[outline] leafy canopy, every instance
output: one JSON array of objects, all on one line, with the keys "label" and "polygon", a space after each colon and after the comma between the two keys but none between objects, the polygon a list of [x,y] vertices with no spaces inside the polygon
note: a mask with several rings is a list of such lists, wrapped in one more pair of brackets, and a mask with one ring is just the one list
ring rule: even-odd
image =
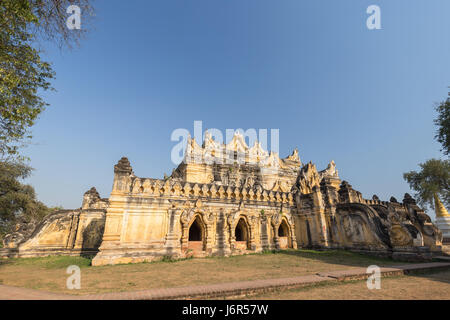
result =
[{"label": "leafy canopy", "polygon": [[37,200],[35,192],[32,186],[23,184],[19,180],[28,177],[33,169],[22,163],[0,162],[0,235],[11,230],[12,225],[19,221],[24,222],[35,221],[39,221],[46,215],[53,211]]},{"label": "leafy canopy", "polygon": [[30,3],[25,0],[2,0],[0,8],[0,155],[3,159],[17,154],[20,141],[26,137],[27,129],[33,125],[36,119],[46,105],[42,98],[38,94],[40,90],[48,90],[50,86],[49,79],[53,78],[54,74],[49,64],[41,60],[38,50],[32,47],[33,36],[28,31],[27,25],[38,22],[31,10]]},{"label": "leafy canopy", "polygon": [[446,156],[450,154],[450,92],[449,94],[449,98],[438,105],[435,108],[439,116],[433,121],[438,127],[437,133],[435,137],[437,141],[441,144],[443,148],[442,150]]},{"label": "leafy canopy", "polygon": [[[33,220],[38,221],[49,212],[53,211],[37,200],[33,187],[20,182],[31,174],[32,168],[23,163],[24,158],[19,155],[19,148],[25,144],[31,136],[29,131],[47,105],[41,95],[44,91],[51,90],[51,81],[55,74],[49,63],[42,60],[40,41],[48,41],[58,44],[61,49],[64,45],[71,48],[73,44],[78,44],[79,39],[88,31],[89,18],[93,16],[93,10],[90,4],[91,0],[8,0],[0,0],[0,236],[5,233],[11,231],[14,224],[19,221],[26,222]],[[69,30],[66,26],[66,21],[68,17],[66,10],[72,4],[78,5],[82,12],[83,30]]]},{"label": "leafy canopy", "polygon": [[425,207],[428,205],[434,210],[434,194],[436,193],[444,204],[447,206],[450,204],[450,194],[449,190],[450,182],[450,160],[445,160],[431,159],[419,165],[421,169],[419,172],[411,171],[403,174],[404,179],[408,182],[412,190],[416,191],[415,195],[419,204]]},{"label": "leafy canopy", "polygon": [[[61,47],[65,45],[69,47],[78,41],[87,30],[84,23],[82,30],[69,30],[66,26],[67,15],[65,10],[74,2],[70,0],[0,0],[0,160],[10,160],[18,156],[18,150],[31,137],[29,130],[43,110],[48,105],[41,96],[42,92],[51,89],[50,81],[54,78],[55,73],[48,62],[43,61],[41,57],[42,53],[39,49],[39,40],[48,40],[58,43]],[[83,18],[91,17],[92,11],[89,0],[81,0],[76,4],[82,8]]]}]

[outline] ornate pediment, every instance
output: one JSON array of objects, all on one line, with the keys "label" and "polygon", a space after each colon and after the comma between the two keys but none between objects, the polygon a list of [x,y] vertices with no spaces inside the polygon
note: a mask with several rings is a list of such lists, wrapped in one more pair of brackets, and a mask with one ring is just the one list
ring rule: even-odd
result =
[{"label": "ornate pediment", "polygon": [[284,167],[282,162],[278,155],[278,153],[274,152],[270,152],[270,155],[267,157],[263,159],[262,158],[261,164],[263,167],[274,168],[279,168]]},{"label": "ornate pediment", "polygon": [[190,138],[192,137],[188,136],[186,149],[185,154],[184,162],[187,163],[195,162],[200,164],[203,160],[204,149],[196,142],[195,138]]},{"label": "ornate pediment", "polygon": [[303,194],[307,194],[312,193],[314,187],[319,187],[320,183],[320,177],[316,167],[312,162],[310,162],[303,167],[302,167],[301,171],[300,171],[298,183],[300,191]]},{"label": "ornate pediment", "polygon": [[197,199],[195,203],[195,208],[202,208],[203,206],[203,204],[201,200],[199,199]]},{"label": "ornate pediment", "polygon": [[257,140],[250,148],[246,143],[244,136],[238,131],[235,132],[231,141],[226,144],[214,140],[209,132],[206,130],[203,144],[200,146],[195,139],[188,136],[184,163],[205,163],[209,164],[216,163],[227,163],[231,158],[231,163],[238,159],[244,163],[252,164],[256,164],[261,167],[270,168],[286,168],[294,166],[300,166],[300,161],[297,148],[292,154],[283,160],[279,156],[277,152],[269,152],[263,148],[261,143]]},{"label": "ornate pediment", "polygon": [[227,151],[231,151],[245,153],[247,152],[249,148],[248,147],[242,134],[238,131],[236,131],[231,141],[227,144],[226,145],[226,149]]},{"label": "ornate pediment", "polygon": [[215,141],[210,133],[211,132],[206,131],[205,133],[205,137],[203,145],[204,153],[205,156],[210,156],[208,157],[213,158],[223,152],[223,145],[219,142]]},{"label": "ornate pediment", "polygon": [[298,150],[296,147],[293,151],[293,153],[289,156],[284,159],[285,160],[289,161],[296,162],[300,163],[300,159],[299,157]]},{"label": "ornate pediment", "polygon": [[254,145],[249,150],[249,162],[252,163],[259,163],[265,159],[269,157],[269,153],[265,150],[262,147],[260,143],[261,142],[255,141]]},{"label": "ornate pediment", "polygon": [[339,178],[338,171],[336,168],[336,165],[334,161],[332,160],[328,165],[326,169],[319,172],[320,179],[323,179],[324,177]]}]

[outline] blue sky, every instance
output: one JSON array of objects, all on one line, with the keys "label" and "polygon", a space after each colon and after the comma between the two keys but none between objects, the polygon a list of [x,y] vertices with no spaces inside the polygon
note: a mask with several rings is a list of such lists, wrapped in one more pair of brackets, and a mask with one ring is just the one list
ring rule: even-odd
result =
[{"label": "blue sky", "polygon": [[[48,204],[76,208],[81,205],[82,194],[94,185],[104,198],[110,195],[114,164],[123,156],[128,156],[137,177],[161,177],[174,169],[169,153],[176,143],[170,140],[172,130],[185,128],[192,132],[194,120],[202,120],[204,128],[280,129],[280,153],[284,158],[297,146],[303,163],[312,161],[322,170],[333,158],[342,178],[348,181],[368,199],[376,193],[382,200],[394,196],[401,200],[405,192],[411,192],[402,177],[403,172],[419,168],[417,164],[433,157],[442,157],[439,144],[434,141],[433,104],[445,99],[450,81],[450,0],[363,1],[271,0],[179,0],[125,1],[97,0],[94,27],[79,49],[62,51],[49,44],[45,49],[44,57],[52,63],[57,74],[53,85],[57,91],[44,94],[50,105],[33,128],[33,144],[24,150],[36,171],[28,181],[36,188],[39,199]],[[371,3],[381,7],[381,30],[368,30],[366,9]]]}]

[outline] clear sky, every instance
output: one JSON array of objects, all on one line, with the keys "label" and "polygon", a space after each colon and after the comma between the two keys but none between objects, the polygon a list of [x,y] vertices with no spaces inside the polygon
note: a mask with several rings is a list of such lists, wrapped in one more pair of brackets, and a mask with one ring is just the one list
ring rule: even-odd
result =
[{"label": "clear sky", "polygon": [[[97,0],[94,27],[79,49],[62,52],[50,45],[45,48],[45,59],[53,63],[58,78],[52,83],[57,91],[45,95],[50,105],[33,128],[33,144],[24,150],[36,172],[26,181],[34,186],[40,200],[49,205],[61,205],[67,208],[80,208],[83,193],[94,185],[104,198],[111,192],[114,165],[123,155],[128,157],[137,176],[158,178],[170,173],[174,167],[169,154],[176,143],[169,139],[176,128],[185,128],[192,132],[194,120],[202,120],[204,128],[280,129],[280,155],[285,158],[297,146],[303,163],[313,161],[321,171],[331,159],[336,162],[341,178],[348,181],[368,199],[374,194],[387,201],[392,195],[401,201],[405,192],[411,192],[401,176],[404,172],[417,169],[417,164],[433,157],[442,157],[439,144],[434,141],[434,103],[446,99],[450,78],[450,1],[446,0],[357,0],[225,0],[188,0],[116,1]],[[366,8],[373,3],[381,7],[381,30],[368,30]]]}]

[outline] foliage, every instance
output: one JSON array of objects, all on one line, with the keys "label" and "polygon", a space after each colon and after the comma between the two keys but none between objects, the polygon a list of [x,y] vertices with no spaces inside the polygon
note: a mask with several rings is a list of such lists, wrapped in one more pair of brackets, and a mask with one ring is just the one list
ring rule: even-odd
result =
[{"label": "foliage", "polygon": [[[22,184],[19,180],[29,176],[32,169],[23,163],[24,157],[19,155],[19,148],[26,144],[31,137],[29,130],[33,125],[47,105],[41,95],[43,91],[52,90],[50,82],[55,75],[49,63],[41,59],[40,41],[48,41],[58,44],[60,48],[66,46],[70,48],[88,31],[89,18],[93,16],[93,10],[90,4],[91,0],[80,0],[76,3],[72,0],[0,0],[0,7],[0,236],[9,231],[18,222],[40,221],[47,214],[59,208],[49,208],[37,200],[34,189],[29,185]],[[82,30],[71,30],[65,25],[68,17],[67,9],[71,4],[75,4],[81,9],[83,25]]]},{"label": "foliage", "polygon": [[419,165],[421,169],[419,172],[411,171],[403,174],[404,179],[408,182],[412,190],[416,191],[416,197],[419,204],[425,207],[428,205],[434,209],[434,194],[436,193],[440,198],[444,205],[448,206],[450,203],[450,194],[449,190],[450,180],[450,160],[445,160],[431,159]]},{"label": "foliage", "polygon": [[[32,11],[40,23],[30,25],[30,32],[34,34],[39,38],[45,41],[55,43],[61,48],[65,46],[69,48],[79,45],[79,41],[84,37],[89,30],[91,21],[94,15],[93,7],[90,3],[94,0],[28,0],[31,5]],[[71,30],[67,28],[66,21],[69,15],[66,11],[69,6],[74,4],[80,8],[82,17],[82,28],[78,30]]]},{"label": "foliage", "polygon": [[[55,75],[49,63],[41,59],[42,52],[38,48],[38,39],[52,40],[58,43],[61,47],[65,44],[70,47],[74,42],[78,43],[79,38],[87,30],[69,30],[65,25],[67,7],[74,1],[66,0],[1,0],[0,5],[0,160],[10,160],[18,157],[18,150],[31,136],[29,130],[43,110],[48,105],[40,95],[44,91],[51,89],[50,81]],[[88,13],[93,13],[88,0],[80,0],[78,5]]]},{"label": "foliage", "polygon": [[442,144],[443,149],[442,150],[446,156],[450,154],[450,92],[449,94],[449,98],[445,101],[442,102],[435,108],[439,116],[433,121],[438,127],[437,133],[435,137],[438,142]]},{"label": "foliage", "polygon": [[28,177],[32,170],[29,166],[18,162],[0,162],[0,235],[10,232],[17,222],[41,221],[44,216],[59,208],[49,208],[36,199],[36,195],[32,186],[23,184],[18,180]]},{"label": "foliage", "polygon": [[41,61],[39,51],[31,46],[32,36],[27,29],[27,25],[38,23],[37,18],[32,14],[29,2],[25,0],[5,0],[1,2],[0,11],[0,106],[0,154],[3,159],[7,156],[17,155],[19,141],[26,137],[27,130],[34,122],[46,105],[42,98],[38,94],[38,90],[48,90],[50,86],[49,79],[53,78],[53,71],[48,63]]}]

